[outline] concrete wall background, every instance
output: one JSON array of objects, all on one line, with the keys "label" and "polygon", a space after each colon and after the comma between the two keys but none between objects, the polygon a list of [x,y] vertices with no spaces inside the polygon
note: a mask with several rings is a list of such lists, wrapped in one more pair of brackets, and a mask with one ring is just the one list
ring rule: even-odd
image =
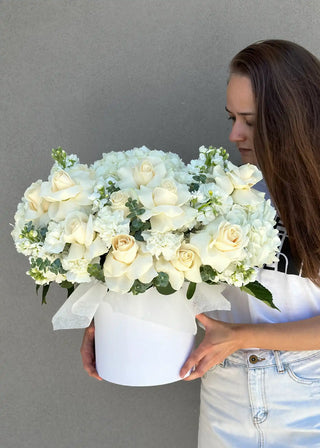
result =
[{"label": "concrete wall background", "polygon": [[35,296],[33,281],[25,275],[28,265],[27,260],[16,252],[10,236],[10,227],[17,204],[26,188],[37,179],[47,177],[51,164],[50,149],[61,145],[69,152],[76,152],[83,163],[90,163],[109,150],[126,149],[141,145],[178,152],[186,161],[195,156],[200,145],[222,145],[229,149],[233,160],[239,160],[228,140],[228,124],[224,110],[228,61],[237,51],[253,41],[268,38],[282,38],[297,41],[319,56],[318,46],[320,34],[320,4],[318,0],[198,0],[8,0],[0,2],[0,115],[1,243],[0,408],[0,448],[48,448],[157,447],[195,448],[199,402],[199,382],[174,384],[158,387],[137,389],[96,382],[83,372],[79,352],[82,336],[81,330],[52,332],[51,317],[64,301],[64,293],[58,286],[51,289],[47,306],[40,306],[40,298]]}]

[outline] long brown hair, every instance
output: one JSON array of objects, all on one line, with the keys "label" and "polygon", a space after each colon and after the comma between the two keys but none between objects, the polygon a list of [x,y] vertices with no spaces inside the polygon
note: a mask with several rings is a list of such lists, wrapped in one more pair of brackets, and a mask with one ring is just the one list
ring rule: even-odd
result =
[{"label": "long brown hair", "polygon": [[306,49],[292,42],[281,40],[266,40],[251,45],[238,53],[232,60],[230,66],[230,73],[248,76],[251,81],[256,103],[256,119],[254,135],[254,143],[257,159],[275,204],[288,233],[290,244],[297,259],[302,265],[304,275],[320,287],[320,82],[320,61]]}]

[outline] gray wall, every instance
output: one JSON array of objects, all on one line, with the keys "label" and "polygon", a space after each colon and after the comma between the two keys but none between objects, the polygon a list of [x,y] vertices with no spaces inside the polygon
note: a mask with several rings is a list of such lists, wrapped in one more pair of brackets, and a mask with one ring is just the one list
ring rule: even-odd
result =
[{"label": "gray wall", "polygon": [[83,163],[90,163],[106,151],[143,145],[178,152],[186,161],[195,156],[198,147],[203,144],[223,145],[231,151],[233,160],[239,161],[228,141],[228,125],[224,111],[227,68],[230,58],[241,48],[255,40],[267,38],[283,38],[297,41],[318,55],[320,31],[320,0],[197,0],[9,0],[0,2],[0,49],[1,227],[1,246],[0,405],[0,448],[48,448],[157,447],[195,448],[199,403],[199,382],[174,384],[150,388],[127,388],[93,380],[82,370],[79,349],[83,331],[75,330],[52,333],[51,317],[64,301],[64,293],[58,286],[51,289],[48,306],[40,306],[40,298],[35,296],[33,281],[25,275],[28,265],[24,257],[16,253],[10,237],[10,227],[17,204],[26,188],[37,179],[46,177],[51,166],[50,149],[60,145],[70,152],[76,152]]}]

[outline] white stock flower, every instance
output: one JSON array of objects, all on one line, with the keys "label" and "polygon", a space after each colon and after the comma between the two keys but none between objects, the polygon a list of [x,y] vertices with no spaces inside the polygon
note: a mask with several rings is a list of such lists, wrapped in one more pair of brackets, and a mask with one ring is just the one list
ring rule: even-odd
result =
[{"label": "white stock flower", "polygon": [[225,282],[236,287],[240,287],[248,283],[256,281],[257,275],[257,270],[248,268],[246,271],[245,267],[242,268],[238,266],[236,262],[230,264],[227,269],[225,269],[222,273],[218,273],[216,280],[220,282]]},{"label": "white stock flower", "polygon": [[151,231],[145,231],[141,233],[146,243],[146,248],[149,253],[157,258],[159,258],[162,254],[165,260],[171,260],[175,255],[177,251],[181,244],[183,237],[183,233],[171,233],[167,232],[163,233]]},{"label": "white stock flower", "polygon": [[233,200],[227,193],[214,183],[209,183],[207,184],[201,184],[195,196],[197,201],[195,206],[198,210],[197,221],[201,222],[205,225],[209,223],[218,216],[227,214],[231,208],[233,204]]},{"label": "white stock flower", "polygon": [[143,283],[149,283],[157,274],[157,273],[154,267],[152,255],[145,251],[143,245],[140,243],[135,241],[133,237],[129,235],[117,235],[112,240],[112,249],[107,256],[103,268],[105,278],[105,282],[108,288],[112,291],[122,293],[128,292],[131,288],[135,280],[137,279]]},{"label": "white stock flower", "polygon": [[214,269],[220,272],[227,268],[230,263],[236,260],[242,260],[244,253],[243,248],[247,242],[247,238],[242,229],[239,225],[230,223],[222,217],[220,217],[195,234],[191,233],[190,236],[190,243],[198,248],[203,265],[209,265]]}]

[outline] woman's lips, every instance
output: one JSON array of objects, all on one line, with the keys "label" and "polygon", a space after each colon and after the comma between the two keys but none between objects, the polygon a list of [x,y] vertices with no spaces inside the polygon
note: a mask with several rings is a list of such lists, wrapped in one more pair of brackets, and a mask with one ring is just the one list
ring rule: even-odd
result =
[{"label": "woman's lips", "polygon": [[243,154],[248,154],[246,153],[252,152],[252,149],[248,148],[244,148],[240,147],[242,148],[238,148],[239,152]]}]

